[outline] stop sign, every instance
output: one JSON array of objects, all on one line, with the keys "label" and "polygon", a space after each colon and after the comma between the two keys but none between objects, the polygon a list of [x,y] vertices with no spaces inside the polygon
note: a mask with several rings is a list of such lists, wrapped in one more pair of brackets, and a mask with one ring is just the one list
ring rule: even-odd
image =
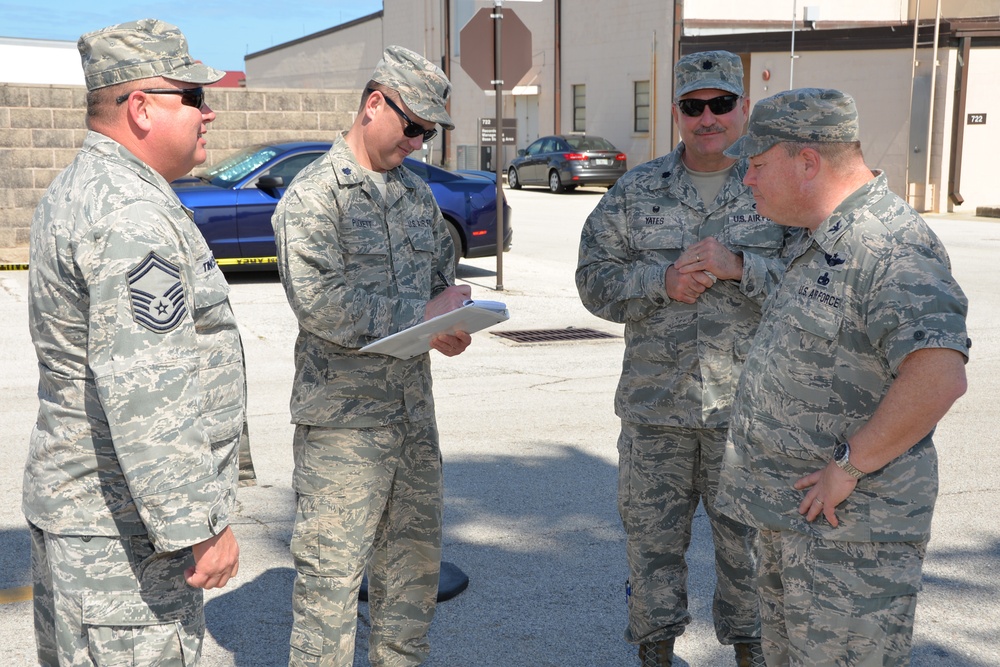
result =
[{"label": "stop sign", "polygon": [[[494,90],[494,20],[491,16],[495,10],[490,8],[481,8],[460,31],[460,64],[480,88],[487,90]],[[501,40],[502,90],[511,90],[528,71],[532,63],[530,31],[510,9],[502,11]]]}]

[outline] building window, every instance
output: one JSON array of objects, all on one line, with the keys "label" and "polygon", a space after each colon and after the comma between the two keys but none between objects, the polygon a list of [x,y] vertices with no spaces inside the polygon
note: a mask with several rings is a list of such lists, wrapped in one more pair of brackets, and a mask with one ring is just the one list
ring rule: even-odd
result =
[{"label": "building window", "polygon": [[645,133],[649,132],[650,124],[650,81],[634,81],[634,131],[638,133]]},{"label": "building window", "polygon": [[586,106],[586,88],[584,84],[573,85],[573,109],[574,113],[573,122],[573,131],[578,132],[585,132]]}]

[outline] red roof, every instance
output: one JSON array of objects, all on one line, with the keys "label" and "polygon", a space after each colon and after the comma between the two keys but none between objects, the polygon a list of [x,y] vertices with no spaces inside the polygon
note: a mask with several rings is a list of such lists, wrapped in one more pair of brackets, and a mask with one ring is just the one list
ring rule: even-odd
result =
[{"label": "red roof", "polygon": [[212,87],[241,88],[246,86],[246,76],[244,72],[240,71],[226,71],[225,76],[217,82],[209,85]]}]

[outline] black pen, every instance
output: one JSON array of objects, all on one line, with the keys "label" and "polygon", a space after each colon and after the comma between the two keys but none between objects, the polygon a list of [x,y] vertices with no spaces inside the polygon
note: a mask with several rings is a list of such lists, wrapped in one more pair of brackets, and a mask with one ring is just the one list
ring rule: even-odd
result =
[{"label": "black pen", "polygon": [[444,284],[448,287],[452,286],[451,284],[445,275],[442,271],[438,270],[437,274]]}]

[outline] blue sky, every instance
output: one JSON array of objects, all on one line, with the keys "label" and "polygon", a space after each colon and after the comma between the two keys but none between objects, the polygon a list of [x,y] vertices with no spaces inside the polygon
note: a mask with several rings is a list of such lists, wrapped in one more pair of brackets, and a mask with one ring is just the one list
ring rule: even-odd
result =
[{"label": "blue sky", "polygon": [[110,0],[45,0],[33,2],[9,2],[0,0],[0,37],[9,37],[76,41],[81,34],[117,23],[145,18],[156,18],[178,25],[187,38],[192,56],[216,68],[231,70],[244,70],[243,56],[341,24],[382,9],[382,0],[253,0],[233,1],[191,0],[187,2],[145,2]]}]

